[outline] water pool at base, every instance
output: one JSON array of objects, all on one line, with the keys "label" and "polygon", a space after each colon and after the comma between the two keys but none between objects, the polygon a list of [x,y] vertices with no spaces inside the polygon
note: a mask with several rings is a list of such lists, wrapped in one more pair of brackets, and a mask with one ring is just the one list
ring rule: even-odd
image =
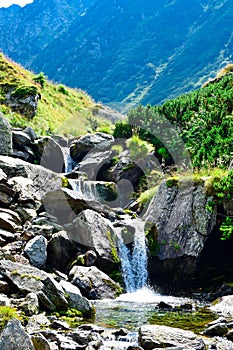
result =
[{"label": "water pool at base", "polygon": [[[125,328],[133,332],[137,332],[139,327],[145,324],[151,324],[164,325],[181,328],[187,330],[191,330],[197,334],[203,330],[206,324],[218,318],[216,314],[208,310],[208,309],[205,303],[201,301],[188,298],[167,296],[156,293],[148,288],[144,288],[135,292],[123,294],[115,300],[103,300],[95,302],[96,312],[96,316],[95,323],[107,328]],[[161,302],[166,304],[172,308],[168,308],[162,309],[158,306]]]}]

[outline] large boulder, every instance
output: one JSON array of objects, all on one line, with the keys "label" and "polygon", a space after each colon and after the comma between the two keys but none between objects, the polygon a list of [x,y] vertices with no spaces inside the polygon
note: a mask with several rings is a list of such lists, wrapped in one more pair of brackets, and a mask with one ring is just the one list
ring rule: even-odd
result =
[{"label": "large boulder", "polygon": [[62,173],[64,171],[65,161],[65,153],[64,153],[62,148],[56,140],[51,137],[43,137],[36,141],[33,146],[33,150],[36,157],[40,163],[40,165],[46,168],[58,173]]},{"label": "large boulder", "polygon": [[160,185],[158,191],[152,200],[147,211],[144,215],[145,220],[151,225],[151,237],[154,241],[157,250],[153,253],[158,256],[152,261],[150,266],[152,275],[156,275],[157,280],[162,280],[162,282],[173,283],[177,285],[183,285],[192,281],[197,270],[199,260],[206,241],[215,226],[217,213],[216,206],[212,205],[210,210],[209,203],[213,204],[213,197],[207,195],[204,180],[182,179],[184,180],[170,179]]},{"label": "large boulder", "polygon": [[[41,166],[28,163],[22,160],[4,156],[0,156],[0,168],[7,174],[8,178],[17,177],[22,177],[30,179],[32,182],[30,191],[39,198],[49,191],[57,188],[61,188],[62,184],[62,180],[61,176],[52,171]],[[27,186],[27,191],[29,191],[29,186]],[[24,185],[21,181],[21,183],[24,188]]]},{"label": "large boulder", "polygon": [[151,326],[145,326],[140,327],[139,332],[139,345],[141,345],[144,350],[150,350],[160,348],[166,348],[173,349],[171,348],[182,350],[203,350],[206,348],[203,339],[192,332],[183,330],[178,328],[174,328],[166,326],[155,325]]},{"label": "large boulder", "polygon": [[52,236],[48,244],[47,251],[47,263],[50,267],[58,270],[62,272],[66,272],[67,271],[70,264],[76,257],[79,251],[77,242],[71,239],[70,238],[66,231],[59,231]]},{"label": "large boulder", "polygon": [[11,127],[9,123],[4,117],[2,113],[0,111],[0,154],[3,155],[7,155],[11,154],[13,150],[12,147],[12,134]]},{"label": "large boulder", "polygon": [[25,265],[19,263],[15,263],[9,260],[0,260],[0,273],[8,279],[22,294],[26,295],[29,293],[35,293],[44,309],[53,311],[57,309],[58,310],[64,310],[68,307],[68,302],[66,298],[64,290],[61,287],[55,280],[52,276],[43,271],[31,266]]},{"label": "large boulder", "polygon": [[71,282],[79,288],[83,295],[89,299],[93,300],[100,299],[113,299],[117,297],[121,292],[121,288],[118,283],[114,282],[110,277],[101,271],[95,266],[88,267],[78,266],[74,266],[71,270],[69,276]]},{"label": "large boulder", "polygon": [[216,300],[210,308],[211,310],[220,314],[224,316],[232,316],[233,314],[233,295],[227,295],[229,296],[224,296]]},{"label": "large boulder", "polygon": [[87,153],[95,149],[96,151],[103,150],[110,148],[113,143],[114,143],[114,139],[111,135],[99,132],[98,132],[94,134],[90,134],[82,136],[77,140],[73,141],[70,146],[70,154],[73,159],[77,162],[81,161]]},{"label": "large boulder", "polygon": [[117,255],[117,238],[113,228],[111,222],[100,214],[90,209],[86,209],[81,212],[74,220],[71,224],[66,227],[69,237],[73,240],[86,247],[87,250],[92,249],[96,252],[98,257],[97,264],[102,270],[106,272],[110,272],[112,265],[119,262]]},{"label": "large boulder", "polygon": [[39,268],[43,268],[45,264],[47,257],[47,241],[45,237],[41,235],[39,235],[30,240],[26,245],[24,251],[29,259],[31,264],[35,267]]},{"label": "large boulder", "polygon": [[1,335],[0,342],[0,350],[5,350],[9,349],[16,350],[35,350],[35,349],[32,342],[30,337],[26,332],[18,319],[14,318],[10,320],[9,320],[3,331]]}]

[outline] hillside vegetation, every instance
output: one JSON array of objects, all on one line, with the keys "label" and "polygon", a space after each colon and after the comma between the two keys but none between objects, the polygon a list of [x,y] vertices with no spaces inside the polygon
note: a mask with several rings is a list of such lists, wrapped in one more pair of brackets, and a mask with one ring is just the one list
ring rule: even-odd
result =
[{"label": "hillside vegetation", "polygon": [[[8,119],[13,127],[21,127],[32,126],[40,135],[56,134],[77,136],[93,130],[99,127],[110,126],[110,122],[101,118],[94,117],[92,112],[100,107],[83,91],[69,88],[63,85],[53,84],[47,80],[43,73],[36,75],[31,72],[26,70],[19,65],[8,59],[2,54],[0,54],[0,109]],[[38,105],[35,116],[28,117],[23,113],[19,113],[9,102],[9,95],[21,99],[29,98],[38,95],[39,97]]]},{"label": "hillside vegetation", "polygon": [[[232,65],[228,65],[225,69],[221,70],[215,79],[207,83],[199,90],[186,94],[182,95],[176,99],[170,100],[161,105],[143,107],[141,105],[129,112],[127,123],[117,123],[115,130],[115,136],[130,137],[135,130],[135,128],[141,139],[148,141],[154,145],[157,158],[164,161],[166,165],[170,165],[174,163],[173,155],[178,153],[182,142],[191,158],[193,167],[198,169],[216,167],[224,168],[228,167],[232,158],[233,146],[233,84]],[[169,130],[165,127],[170,123]]]}]

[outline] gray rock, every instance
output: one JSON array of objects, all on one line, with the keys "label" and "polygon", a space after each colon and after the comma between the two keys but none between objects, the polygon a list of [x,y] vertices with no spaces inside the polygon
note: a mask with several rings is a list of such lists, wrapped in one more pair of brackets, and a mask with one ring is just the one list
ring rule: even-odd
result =
[{"label": "gray rock", "polygon": [[208,327],[208,328],[203,331],[203,334],[209,336],[223,336],[227,334],[228,330],[228,329],[225,323],[218,323],[213,325]]},{"label": "gray rock", "polygon": [[63,289],[68,297],[68,306],[69,308],[73,308],[83,312],[86,316],[93,314],[93,306],[91,302],[89,300],[82,296],[80,291],[78,287],[69,282],[63,280],[59,283]]},{"label": "gray rock", "polygon": [[35,116],[37,110],[38,104],[40,98],[40,94],[35,86],[27,87],[29,86],[25,86],[18,89],[9,89],[5,96],[5,100],[4,103],[9,106],[10,106],[12,110],[25,116],[31,119]]},{"label": "gray rock", "polygon": [[37,295],[34,293],[28,293],[24,299],[18,306],[20,309],[24,311],[24,312],[27,316],[31,316],[37,314],[38,314],[39,310],[39,303]]},{"label": "gray rock", "polygon": [[59,223],[63,224],[71,222],[82,210],[88,209],[92,209],[100,213],[107,214],[111,211],[109,207],[95,200],[91,200],[87,198],[85,198],[81,195],[75,191],[65,188],[61,188],[63,189],[58,189],[53,191],[47,192],[45,196],[42,199],[45,208],[48,213],[52,215],[58,217]]},{"label": "gray rock", "polygon": [[[10,177],[18,177],[18,176],[30,179],[32,180],[32,183],[30,191],[30,196],[34,195],[39,198],[45,195],[48,191],[56,189],[61,188],[62,184],[61,176],[55,173],[50,170],[38,165],[28,163],[22,160],[4,156],[0,156],[0,168]],[[27,187],[27,191],[29,191],[29,187]]]},{"label": "gray rock", "polygon": [[213,311],[224,316],[232,316],[233,314],[233,295],[227,295],[229,296],[224,296],[216,300],[210,308]]},{"label": "gray rock", "polygon": [[13,144],[16,148],[20,149],[24,149],[25,144],[26,145],[30,145],[31,144],[31,140],[30,136],[26,133],[20,130],[13,130],[12,134],[13,140]]},{"label": "gray rock", "polygon": [[69,275],[71,282],[78,287],[81,291],[83,295],[89,299],[102,299],[107,298],[112,299],[118,296],[121,292],[121,287],[107,275],[94,266],[88,267],[78,266],[74,266],[71,270]]},{"label": "gray rock", "polygon": [[28,332],[31,333],[35,332],[36,331],[41,330],[41,328],[49,327],[51,323],[49,319],[45,316],[45,313],[39,313],[41,314],[31,316],[28,320],[27,327],[26,327]]},{"label": "gray rock", "polygon": [[22,223],[20,217],[14,212],[12,210],[0,208],[0,228],[7,231],[13,232],[13,233],[22,229]]},{"label": "gray rock", "polygon": [[63,310],[67,308],[68,303],[66,299],[65,294],[63,290],[59,284],[55,281],[53,277],[43,271],[31,266],[23,265],[19,263],[15,263],[9,260],[0,260],[0,273],[9,279],[22,293],[26,294],[32,292],[36,294],[40,302],[44,307],[46,309],[54,311],[55,310]]},{"label": "gray rock", "polygon": [[32,265],[38,268],[43,268],[46,262],[47,256],[47,240],[41,235],[39,235],[30,240],[26,245],[24,250],[26,254],[30,261],[31,265]]},{"label": "gray rock", "polygon": [[9,123],[4,117],[2,113],[0,111],[0,154],[3,155],[7,155],[11,154],[13,150],[12,147],[12,134],[11,127]]},{"label": "gray rock", "polygon": [[23,130],[25,134],[26,132],[27,136],[28,134],[30,138],[33,143],[37,138],[37,136],[33,128],[29,126]]},{"label": "gray rock", "polygon": [[1,335],[0,344],[0,350],[5,350],[9,349],[14,350],[35,350],[35,349],[29,336],[25,331],[21,324],[19,320],[15,319],[11,319],[7,324],[4,329]]},{"label": "gray rock", "polygon": [[39,159],[40,165],[55,172],[60,173],[64,172],[65,160],[63,151],[60,145],[51,137],[43,137],[36,141],[34,145],[33,150],[37,158]]},{"label": "gray rock", "polygon": [[152,200],[146,213],[144,213],[144,219],[154,225],[156,231],[158,250],[157,256],[160,261],[157,266],[153,264],[157,272],[159,270],[158,278],[164,279],[164,275],[172,283],[189,283],[197,270],[198,262],[206,241],[212,230],[216,222],[217,211],[215,206],[210,212],[207,207],[208,202],[212,200],[212,197],[208,197],[205,191],[205,185],[204,180],[195,181],[191,178],[177,181],[173,179],[164,182],[160,185],[157,193]]},{"label": "gray rock", "polygon": [[71,239],[83,245],[89,249],[94,249],[95,252],[97,252],[99,264],[102,266],[107,263],[111,263],[115,262],[112,252],[114,248],[117,255],[116,236],[113,229],[110,221],[104,218],[98,213],[92,210],[87,209],[82,211],[72,223],[67,228],[67,232],[70,238]]},{"label": "gray rock", "polygon": [[73,261],[77,254],[78,250],[77,244],[76,242],[71,240],[66,231],[61,231],[54,234],[48,243],[47,252],[47,261],[49,265],[53,268],[57,269],[60,271],[65,272],[72,261]]},{"label": "gray rock", "polygon": [[35,350],[51,350],[51,348],[49,343],[43,335],[38,333],[39,334],[36,334],[32,335],[31,339],[34,346]]},{"label": "gray rock", "polygon": [[72,158],[77,162],[82,160],[87,153],[94,149],[97,151],[98,150],[104,150],[109,148],[113,145],[114,141],[114,139],[111,135],[99,132],[96,133],[83,136],[82,136],[77,140],[73,141],[70,146],[70,153]]},{"label": "gray rock", "polygon": [[0,306],[10,306],[11,304],[10,300],[6,295],[0,294]]},{"label": "gray rock", "polygon": [[144,326],[140,327],[139,332],[139,344],[143,349],[147,350],[151,350],[157,348],[173,348],[177,347],[183,350],[204,350],[205,346],[204,342],[201,337],[199,337],[191,331],[186,331],[178,328],[174,328],[165,326],[152,325],[154,326]]}]

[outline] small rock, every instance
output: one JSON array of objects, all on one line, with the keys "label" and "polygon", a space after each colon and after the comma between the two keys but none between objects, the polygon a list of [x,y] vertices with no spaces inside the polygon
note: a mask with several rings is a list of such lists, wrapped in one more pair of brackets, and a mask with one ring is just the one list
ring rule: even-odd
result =
[{"label": "small rock", "polygon": [[172,309],[172,306],[162,301],[160,303],[159,301],[158,307],[161,309]]},{"label": "small rock", "polygon": [[49,343],[43,335],[38,333],[39,334],[36,334],[32,335],[31,339],[32,339],[33,344],[35,348],[35,350],[51,350],[50,344]]},{"label": "small rock", "polygon": [[209,336],[223,336],[227,334],[228,330],[228,329],[225,323],[218,323],[209,327],[203,331],[203,334]]},{"label": "small rock", "polygon": [[54,320],[51,324],[51,328],[55,329],[64,330],[69,330],[70,328],[69,324],[67,322],[59,320]]},{"label": "small rock", "polygon": [[35,237],[29,241],[26,245],[24,250],[30,261],[31,265],[32,265],[38,268],[43,268],[45,264],[47,257],[47,240],[41,235]]}]

